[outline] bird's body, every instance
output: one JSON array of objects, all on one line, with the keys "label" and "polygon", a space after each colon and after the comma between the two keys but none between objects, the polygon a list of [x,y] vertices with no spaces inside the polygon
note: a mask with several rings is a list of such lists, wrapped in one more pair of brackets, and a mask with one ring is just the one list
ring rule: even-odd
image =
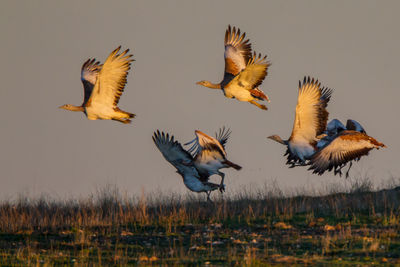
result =
[{"label": "bird's body", "polygon": [[298,98],[295,115],[294,123],[291,136],[288,140],[282,140],[278,135],[274,135],[267,137],[287,146],[287,150],[285,155],[287,155],[287,163],[293,167],[297,164],[305,165],[307,160],[309,160],[317,150],[317,144],[320,138],[320,135],[325,133],[328,115],[326,108],[332,94],[332,90],[327,88],[321,87],[321,84],[316,80],[305,77],[303,83],[299,82]]},{"label": "bird's body", "polygon": [[261,84],[267,74],[267,70],[270,65],[270,63],[266,61],[266,56],[261,58],[261,54],[252,53],[251,45],[248,39],[244,40],[246,33],[240,34],[240,29],[232,28],[229,26],[225,35],[225,51],[224,55],[225,61],[225,71],[223,79],[220,83],[216,84],[206,81],[200,81],[197,84],[214,89],[221,89],[227,98],[235,98],[240,101],[248,102],[266,111],[267,107],[256,102],[256,100],[269,100],[268,96],[258,88]]},{"label": "bird's body", "polygon": [[196,130],[195,133],[197,137],[185,145],[193,144],[189,151],[193,153],[194,161],[194,165],[201,175],[210,176],[216,174],[221,176],[220,190],[224,190],[224,180],[225,174],[220,171],[220,169],[232,167],[239,171],[241,168],[240,166],[232,162],[227,159],[227,155],[225,149],[225,145],[228,139],[230,134],[230,129],[226,130],[223,127],[216,136],[216,139],[200,131]]},{"label": "bird's body", "polygon": [[192,156],[188,151],[184,150],[179,142],[174,140],[174,137],[169,135],[162,132],[156,131],[152,137],[154,142],[166,160],[172,164],[176,168],[178,173],[182,176],[185,186],[190,190],[194,192],[206,192],[208,201],[211,192],[219,188],[219,185],[209,182],[209,176],[200,174],[194,164],[194,160]]},{"label": "bird's body", "polygon": [[319,143],[319,148],[318,152],[314,154],[310,160],[310,170],[317,174],[322,175],[325,171],[329,171],[333,170],[335,175],[337,174],[342,175],[341,169],[345,167],[349,162],[350,164],[345,176],[348,177],[353,160],[358,161],[363,156],[369,154],[369,151],[375,148],[378,149],[386,146],[375,139],[367,135],[363,127],[356,120],[348,120],[345,127],[336,119],[328,123],[327,135]]},{"label": "bird's body", "polygon": [[89,59],[83,64],[81,72],[81,78],[84,89],[84,100],[81,106],[76,106],[68,104],[61,106],[60,108],[72,111],[83,111],[89,120],[115,120],[124,123],[130,123],[132,118],[136,115],[120,110],[117,106],[121,95],[127,82],[127,75],[130,68],[130,64],[133,60],[131,55],[127,55],[129,49],[119,54],[120,46],[109,55],[109,56],[103,65],[93,59]]}]

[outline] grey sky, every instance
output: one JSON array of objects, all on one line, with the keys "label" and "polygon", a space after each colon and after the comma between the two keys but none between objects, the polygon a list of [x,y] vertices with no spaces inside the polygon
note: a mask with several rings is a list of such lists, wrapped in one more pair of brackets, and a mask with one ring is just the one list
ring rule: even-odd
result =
[{"label": "grey sky", "polygon": [[[159,129],[173,133],[182,143],[193,139],[195,128],[212,135],[222,125],[231,127],[232,134],[227,146],[228,158],[244,167],[241,171],[225,170],[227,191],[236,191],[244,184],[262,185],[266,181],[277,179],[282,186],[301,187],[305,185],[322,186],[329,182],[341,182],[345,179],[328,174],[317,176],[303,168],[288,169],[283,158],[284,147],[265,137],[276,133],[285,138],[290,135],[296,102],[298,80],[308,75],[318,78],[323,85],[335,89],[328,107],[330,118],[337,118],[345,122],[348,117],[360,122],[371,136],[386,144],[389,148],[372,152],[353,167],[352,174],[369,174],[377,183],[392,176],[399,177],[400,167],[398,156],[399,148],[398,80],[400,72],[399,1],[172,1],[0,1],[1,60],[0,67],[2,86],[0,93],[1,150],[0,157],[1,178],[0,198],[6,198],[20,192],[39,194],[43,192],[61,196],[73,194],[84,195],[107,183],[113,184],[130,193],[138,193],[144,188],[147,192],[157,188],[182,192],[186,190],[180,177],[153,144],[151,137],[154,130]],[[111,121],[88,121],[82,113],[67,112],[56,107],[66,103],[81,105],[83,94],[80,73],[81,66],[88,57],[95,57],[103,62],[111,51],[119,45],[131,49],[135,57],[120,104],[121,109],[137,114],[131,126]],[[261,88],[270,96],[269,111],[263,111],[249,104],[225,98],[221,92],[198,86],[195,82],[205,79],[218,83],[223,77],[223,37],[228,24],[238,26],[250,39],[256,51],[267,55],[272,64]]]}]

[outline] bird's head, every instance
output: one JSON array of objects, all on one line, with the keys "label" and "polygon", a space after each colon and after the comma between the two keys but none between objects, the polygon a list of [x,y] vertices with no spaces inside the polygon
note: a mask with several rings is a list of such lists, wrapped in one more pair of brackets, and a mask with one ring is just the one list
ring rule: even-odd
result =
[{"label": "bird's head", "polygon": [[210,82],[205,80],[203,80],[196,83],[196,84],[207,87],[210,85]]},{"label": "bird's head", "polygon": [[80,106],[75,106],[70,104],[66,104],[61,106],[58,108],[67,110],[72,111],[80,111],[84,112],[84,107]]},{"label": "bird's head", "polygon": [[271,139],[279,143],[286,145],[285,141],[281,139],[281,137],[277,135],[273,135],[266,137],[270,139]]},{"label": "bird's head", "polygon": [[72,106],[73,105],[67,104],[65,104],[58,107],[61,109],[70,110]]}]

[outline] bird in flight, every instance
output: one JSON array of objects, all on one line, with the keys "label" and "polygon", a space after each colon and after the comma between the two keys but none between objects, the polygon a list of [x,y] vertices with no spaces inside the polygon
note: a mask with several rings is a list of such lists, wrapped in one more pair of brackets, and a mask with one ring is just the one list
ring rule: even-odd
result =
[{"label": "bird in flight", "polygon": [[350,162],[349,167],[346,173],[346,179],[349,175],[349,172],[352,166],[352,160],[358,161],[363,156],[369,154],[369,151],[375,148],[378,149],[386,146],[367,134],[363,127],[357,121],[349,119],[346,124],[346,128],[339,120],[335,119],[328,124],[326,133],[324,138],[322,138],[318,145],[320,148],[311,158],[309,164],[311,165],[309,169],[314,171],[312,172],[321,175],[326,171],[334,170],[334,175],[339,174],[341,177],[342,173],[341,170]]},{"label": "bird in flight", "polygon": [[174,139],[174,136],[168,134],[157,130],[153,135],[152,139],[157,147],[160,151],[166,160],[172,164],[176,168],[178,173],[182,176],[185,186],[190,190],[194,192],[205,192],[207,195],[207,201],[211,201],[210,196],[211,192],[220,188],[220,185],[213,183],[209,182],[209,175],[200,173],[195,166],[193,157],[188,151],[184,150],[182,146],[179,142]]},{"label": "bird in flight", "polygon": [[221,176],[221,180],[219,188],[221,192],[225,191],[224,180],[225,174],[219,170],[223,168],[229,168],[231,167],[239,171],[242,167],[232,162],[227,159],[227,154],[225,150],[225,146],[231,133],[231,131],[223,126],[216,135],[216,139],[198,130],[195,131],[196,138],[189,142],[184,145],[192,145],[187,152],[191,152],[194,159],[194,165],[201,176],[210,176],[216,174]]},{"label": "bird in flight", "polygon": [[229,24],[225,34],[225,51],[224,55],[225,61],[225,71],[223,79],[220,83],[216,84],[204,80],[196,83],[198,84],[213,89],[221,89],[227,98],[235,98],[240,101],[248,102],[263,110],[267,110],[266,106],[258,103],[256,100],[266,100],[269,102],[268,96],[258,88],[266,77],[268,68],[271,64],[266,60],[266,56],[262,57],[261,54],[252,53],[251,43],[249,43],[249,39],[245,40],[245,33],[241,34],[240,29],[233,28],[233,30]]},{"label": "bird in flight", "polygon": [[83,111],[89,120],[95,120],[99,119],[104,120],[113,120],[121,122],[125,124],[130,123],[130,119],[135,117],[136,115],[122,110],[117,106],[121,95],[127,82],[127,77],[131,62],[135,60],[131,58],[133,55],[128,55],[129,49],[128,49],[118,55],[121,45],[110,54],[103,65],[94,59],[88,59],[83,65],[81,71],[81,79],[84,89],[84,99],[81,106],[76,106],[69,104],[62,105],[58,108],[74,111]]},{"label": "bird in flight", "polygon": [[307,161],[311,158],[318,149],[317,144],[322,137],[321,135],[325,133],[329,113],[326,109],[332,93],[332,89],[321,87],[321,83],[309,77],[305,77],[302,84],[300,80],[299,82],[298,97],[293,128],[291,135],[288,140],[283,140],[278,135],[274,135],[267,137],[288,147],[287,148],[285,155],[287,155],[287,162],[285,163],[292,167],[300,165],[302,166],[306,165]]}]

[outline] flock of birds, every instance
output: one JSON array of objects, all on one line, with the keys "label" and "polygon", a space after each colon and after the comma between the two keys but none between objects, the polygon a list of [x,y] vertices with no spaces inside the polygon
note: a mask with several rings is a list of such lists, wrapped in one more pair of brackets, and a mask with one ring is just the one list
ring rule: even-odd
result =
[{"label": "flock of birds", "polygon": [[[321,87],[321,83],[311,77],[305,77],[303,82],[299,81],[298,96],[292,132],[288,140],[284,140],[277,135],[267,137],[286,146],[287,164],[291,168],[298,166],[307,166],[315,173],[321,175],[326,171],[332,171],[336,174],[342,175],[342,170],[349,162],[349,167],[346,173],[347,178],[353,161],[357,161],[371,150],[386,146],[367,134],[363,127],[357,121],[349,119],[345,127],[338,119],[333,119],[328,124],[328,115],[327,106],[330,100],[333,90],[325,87]],[[242,167],[228,160],[225,146],[229,138],[231,131],[224,127],[217,133],[215,138],[200,131],[195,131],[196,138],[183,145],[190,146],[186,151],[173,135],[157,130],[152,137],[155,144],[166,160],[172,164],[183,178],[184,185],[193,192],[205,192],[210,201],[210,193],[215,190],[225,191],[224,179],[225,175],[220,169],[225,168],[233,168],[239,171]],[[84,89],[84,99],[82,105],[78,106],[67,104],[60,107],[67,110],[84,112],[89,120],[114,120],[127,124],[136,115],[119,109],[118,102],[127,82],[127,77],[130,65],[134,60],[128,49],[120,53],[120,46],[109,55],[104,64],[90,58],[82,65],[81,78]],[[220,89],[226,97],[248,102],[263,110],[267,110],[266,106],[256,102],[265,100],[269,102],[269,98],[259,87],[265,78],[270,64],[262,55],[252,51],[251,43],[239,29],[229,26],[225,34],[225,69],[224,76],[221,82],[217,84],[207,81],[201,81],[196,83],[212,89]],[[213,175],[221,176],[220,184],[210,183],[209,178]]]}]

